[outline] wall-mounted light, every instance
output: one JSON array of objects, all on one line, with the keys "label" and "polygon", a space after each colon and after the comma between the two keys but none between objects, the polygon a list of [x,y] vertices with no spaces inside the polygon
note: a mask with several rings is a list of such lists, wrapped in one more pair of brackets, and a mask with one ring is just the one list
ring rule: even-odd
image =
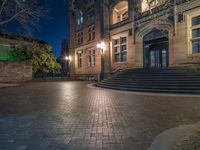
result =
[{"label": "wall-mounted light", "polygon": [[100,71],[98,75],[98,81],[99,81],[103,80],[104,76],[104,57],[103,59],[104,55],[103,57],[104,53],[103,55],[105,47],[105,43],[103,42],[101,42],[97,44],[97,48],[100,50],[101,54],[101,64]]},{"label": "wall-mounted light", "polygon": [[105,43],[103,42],[97,44],[97,48],[102,49],[106,48],[105,47]]}]

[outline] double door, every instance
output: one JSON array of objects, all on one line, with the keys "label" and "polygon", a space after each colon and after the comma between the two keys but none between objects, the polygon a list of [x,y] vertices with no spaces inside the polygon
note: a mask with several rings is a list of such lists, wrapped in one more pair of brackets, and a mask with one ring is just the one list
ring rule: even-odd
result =
[{"label": "double door", "polygon": [[165,49],[154,48],[150,49],[150,59],[149,57],[150,63],[149,61],[150,65],[149,63],[150,68],[164,68],[168,66],[167,63],[167,50]]},{"label": "double door", "polygon": [[148,47],[146,52],[145,60],[146,64],[145,66],[148,68],[164,68],[168,67],[168,42],[164,42],[158,43],[157,42],[153,44],[152,43],[147,46]]}]

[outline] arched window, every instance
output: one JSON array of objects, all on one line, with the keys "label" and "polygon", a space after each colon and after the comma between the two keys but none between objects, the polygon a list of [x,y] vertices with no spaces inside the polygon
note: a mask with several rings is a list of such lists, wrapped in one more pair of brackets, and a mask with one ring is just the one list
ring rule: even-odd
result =
[{"label": "arched window", "polygon": [[128,19],[129,15],[128,14],[128,2],[126,1],[122,1],[120,2],[116,5],[115,6],[113,9],[112,16],[112,24],[116,24],[117,23],[125,20]]},{"label": "arched window", "polygon": [[148,11],[161,5],[165,3],[167,1],[165,0],[142,0],[141,3],[141,11],[144,12]]}]

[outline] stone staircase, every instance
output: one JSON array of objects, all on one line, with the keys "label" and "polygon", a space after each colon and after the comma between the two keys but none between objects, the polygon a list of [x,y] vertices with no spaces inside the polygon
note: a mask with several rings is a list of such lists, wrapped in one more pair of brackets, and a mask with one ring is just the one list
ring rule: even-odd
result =
[{"label": "stone staircase", "polygon": [[96,86],[104,88],[129,91],[143,92],[147,92],[168,93],[175,93],[196,94],[200,94],[200,73],[187,71],[188,70],[183,70],[172,68],[168,68],[164,69],[128,69],[118,73],[102,81],[103,82],[96,83]]}]

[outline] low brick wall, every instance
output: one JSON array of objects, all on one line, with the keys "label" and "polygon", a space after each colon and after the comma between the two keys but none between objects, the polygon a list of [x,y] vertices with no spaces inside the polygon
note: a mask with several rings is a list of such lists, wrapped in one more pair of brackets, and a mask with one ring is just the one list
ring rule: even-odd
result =
[{"label": "low brick wall", "polygon": [[6,83],[7,82],[23,82],[27,81],[32,80],[32,66],[31,62],[14,62],[0,61],[0,82]]}]

